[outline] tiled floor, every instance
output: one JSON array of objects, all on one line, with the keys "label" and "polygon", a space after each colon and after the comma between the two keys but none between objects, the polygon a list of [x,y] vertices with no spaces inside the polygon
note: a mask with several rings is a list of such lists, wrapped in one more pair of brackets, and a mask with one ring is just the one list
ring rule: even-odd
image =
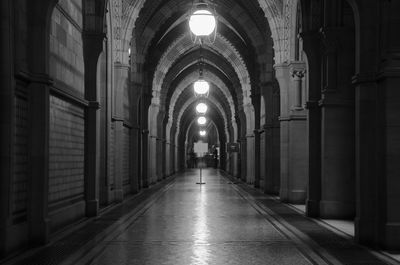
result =
[{"label": "tiled floor", "polygon": [[381,261],[364,249],[309,220],[297,212],[273,199],[242,184],[233,184],[232,180],[211,169],[206,169],[204,175],[205,185],[197,185],[198,172],[193,170],[179,176],[165,184],[158,184],[157,192],[150,193],[143,203],[135,204],[129,201],[87,224],[72,235],[62,238],[43,248],[15,259],[6,264],[91,264],[95,265],[124,264],[146,264],[197,265],[205,264],[220,265],[235,264],[239,265],[254,264],[287,264],[291,265],[314,264],[395,264]]}]

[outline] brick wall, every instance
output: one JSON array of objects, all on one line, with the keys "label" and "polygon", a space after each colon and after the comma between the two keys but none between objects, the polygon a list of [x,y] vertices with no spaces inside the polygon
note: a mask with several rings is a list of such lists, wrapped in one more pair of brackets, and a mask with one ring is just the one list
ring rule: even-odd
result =
[{"label": "brick wall", "polygon": [[49,195],[48,193],[49,204],[67,200],[82,200],[84,195],[84,110],[79,107],[51,95],[50,100],[50,115],[49,158]]},{"label": "brick wall", "polygon": [[84,95],[84,62],[83,58],[82,31],[82,0],[60,0],[54,9],[51,22],[50,45],[50,76],[72,91],[81,95]]}]

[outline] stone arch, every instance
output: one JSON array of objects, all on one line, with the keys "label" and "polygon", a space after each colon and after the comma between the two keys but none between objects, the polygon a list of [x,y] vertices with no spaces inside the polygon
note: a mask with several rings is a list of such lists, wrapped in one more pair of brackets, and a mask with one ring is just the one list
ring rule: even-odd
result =
[{"label": "stone arch", "polygon": [[[168,49],[164,54],[161,59],[156,69],[153,80],[153,97],[158,100],[160,93],[162,84],[168,69],[169,69],[174,62],[174,58],[178,58],[177,54],[178,55],[186,52],[194,47],[194,45],[191,41],[189,36],[186,34],[179,37]],[[215,44],[214,42],[213,48],[220,54],[228,60],[235,68],[238,76],[241,83],[243,93],[245,96],[243,100],[245,102],[249,102],[250,92],[250,76],[248,72],[247,67],[244,62],[240,55],[235,50],[227,40],[225,40],[219,35]]]}]

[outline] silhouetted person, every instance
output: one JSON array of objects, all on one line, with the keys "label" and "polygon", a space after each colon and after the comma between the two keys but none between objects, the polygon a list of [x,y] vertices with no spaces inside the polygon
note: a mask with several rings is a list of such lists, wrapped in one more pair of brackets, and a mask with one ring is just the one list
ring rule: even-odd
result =
[{"label": "silhouetted person", "polygon": [[214,168],[218,168],[218,150],[216,149],[215,148],[213,154],[214,164]]}]

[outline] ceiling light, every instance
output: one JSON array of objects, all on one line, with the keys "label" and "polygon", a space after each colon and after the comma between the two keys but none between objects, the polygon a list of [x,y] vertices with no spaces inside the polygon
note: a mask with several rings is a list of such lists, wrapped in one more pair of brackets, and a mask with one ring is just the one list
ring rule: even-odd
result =
[{"label": "ceiling light", "polygon": [[209,90],[209,83],[207,81],[200,79],[194,83],[194,92],[198,95],[204,95],[204,96],[208,94]]},{"label": "ceiling light", "polygon": [[199,125],[205,125],[207,121],[205,117],[203,116],[202,116],[198,118],[197,121]]},{"label": "ceiling light", "polygon": [[216,26],[216,21],[215,17],[210,11],[206,10],[196,10],[190,17],[189,22],[189,26],[192,33],[197,36],[207,36],[209,35],[215,30]]},{"label": "ceiling light", "polygon": [[205,114],[207,112],[208,108],[208,106],[204,103],[199,103],[196,107],[196,109],[197,113],[201,114]]}]

